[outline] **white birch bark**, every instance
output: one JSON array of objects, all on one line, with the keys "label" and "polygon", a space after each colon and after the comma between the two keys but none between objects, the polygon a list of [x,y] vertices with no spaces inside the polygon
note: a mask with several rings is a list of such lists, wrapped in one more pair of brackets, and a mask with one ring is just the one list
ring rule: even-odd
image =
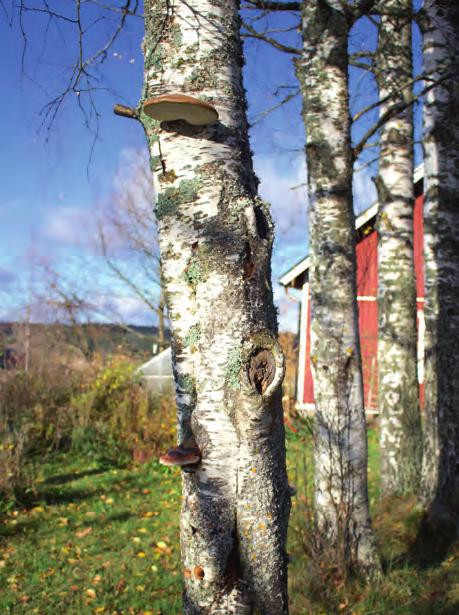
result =
[{"label": "white birch bark", "polygon": [[209,127],[193,127],[180,120],[159,125],[142,116],[150,146],[152,165],[159,181],[157,211],[163,280],[171,324],[180,442],[193,434],[203,455],[198,469],[183,474],[183,500],[181,518],[181,544],[185,583],[184,614],[249,614],[257,608],[260,613],[272,615],[288,613],[287,588],[286,534],[290,505],[285,463],[284,431],[280,392],[284,369],[282,353],[276,339],[277,325],[272,296],[270,264],[273,230],[268,206],[258,198],[248,141],[244,91],[242,84],[242,50],[239,35],[238,1],[232,0],[150,0],[145,3],[145,98],[155,94],[184,93],[206,99],[216,107],[221,119]]},{"label": "white birch bark", "polygon": [[[417,372],[416,287],[414,268],[413,231],[414,187],[413,174],[413,134],[412,107],[384,123],[380,135],[379,175],[376,182],[379,199],[377,227],[378,237],[378,353],[379,409],[381,416],[380,446],[381,454],[381,490],[383,494],[416,492],[420,477],[422,445]],[[379,5],[381,16],[376,64],[376,71],[380,100],[388,100],[380,105],[380,113],[383,117],[390,105],[411,100],[412,63],[411,54],[411,0],[384,0]]]},{"label": "white birch bark", "polygon": [[459,352],[459,220],[458,209],[459,175],[459,4],[455,2],[426,0],[424,7],[423,33],[425,70],[431,78],[441,81],[427,94],[424,105],[425,190],[424,220],[425,232],[425,319],[426,323],[425,370],[426,412],[425,431],[425,454],[423,460],[423,496],[427,505],[450,504],[459,512],[459,380],[457,367]]},{"label": "white birch bark", "polygon": [[352,204],[352,171],[348,101],[347,60],[348,20],[341,11],[341,2],[306,0],[303,6],[304,51],[297,67],[304,101],[303,113],[306,130],[306,148],[310,202],[310,279],[312,318],[312,363],[316,404],[315,427],[315,502],[318,525],[327,554],[333,553],[350,568],[368,572],[378,566],[370,522],[367,489],[367,448],[359,342],[355,274],[356,270],[354,220]]}]

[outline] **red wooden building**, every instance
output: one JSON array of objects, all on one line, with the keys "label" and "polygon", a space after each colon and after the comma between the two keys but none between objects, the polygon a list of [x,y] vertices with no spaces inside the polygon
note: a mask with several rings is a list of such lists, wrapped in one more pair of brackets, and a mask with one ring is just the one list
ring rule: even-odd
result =
[{"label": "red wooden building", "polygon": [[[364,387],[365,410],[370,413],[378,413],[378,368],[377,359],[378,337],[378,317],[377,294],[378,277],[377,268],[377,234],[374,228],[378,207],[376,203],[356,218],[357,294]],[[281,277],[280,282],[286,289],[293,288],[301,290],[300,327],[300,341],[296,396],[297,408],[301,411],[314,410],[314,389],[310,361],[310,335],[311,313],[309,297],[309,257],[305,257]],[[424,293],[423,248],[423,216],[422,169],[416,169],[415,176],[414,236],[415,270],[417,295],[418,345],[418,376],[420,387],[421,406],[424,398],[424,315],[423,311]]]}]

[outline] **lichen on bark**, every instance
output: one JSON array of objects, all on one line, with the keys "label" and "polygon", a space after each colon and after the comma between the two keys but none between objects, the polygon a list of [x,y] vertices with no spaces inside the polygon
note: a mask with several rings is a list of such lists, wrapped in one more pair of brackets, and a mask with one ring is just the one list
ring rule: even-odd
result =
[{"label": "lichen on bark", "polygon": [[[159,192],[157,199],[155,212],[158,219],[164,216],[176,214],[180,205],[190,203],[198,199],[200,183],[201,183],[199,176],[192,179],[183,179],[176,185],[165,188]],[[172,183],[176,183],[171,176]]]},{"label": "lichen on bark", "polygon": [[459,513],[459,380],[457,376],[457,359],[459,353],[459,224],[457,196],[459,192],[459,81],[457,77],[459,70],[459,4],[455,2],[444,2],[425,0],[423,10],[424,18],[422,22],[425,69],[438,84],[427,94],[424,105],[424,120],[425,176],[424,199],[425,309],[426,333],[425,358],[425,435],[422,486],[423,500],[433,513],[436,508],[448,507],[453,514],[453,523],[457,532]]},{"label": "lichen on bark", "polygon": [[[160,173],[167,173],[167,181],[158,181],[157,215],[162,268],[171,326],[180,441],[193,435],[202,453],[202,463],[183,476],[183,500],[181,518],[181,544],[185,586],[184,614],[250,614],[256,609],[266,615],[283,615],[288,613],[286,539],[290,503],[285,464],[285,450],[280,387],[283,371],[278,354],[271,370],[268,359],[260,358],[250,381],[250,356],[244,364],[244,350],[263,333],[273,346],[277,331],[270,280],[270,260],[274,231],[266,204],[261,205],[256,194],[257,181],[252,169],[242,78],[242,49],[239,34],[238,1],[230,0],[219,3],[209,0],[150,0],[145,3],[145,54],[152,44],[161,49],[161,63],[153,68],[146,62],[144,91],[150,93],[183,92],[194,82],[193,95],[217,101],[219,123],[195,128],[182,121],[163,122],[154,140],[147,129],[151,158],[160,156]],[[196,79],[196,67],[203,68],[210,57],[218,69],[218,78]],[[170,25],[181,30],[171,37]],[[267,373],[272,380],[264,390]]]},{"label": "lichen on bark", "polygon": [[310,280],[312,319],[312,363],[316,404],[314,461],[315,467],[315,506],[321,541],[325,552],[342,559],[337,563],[355,571],[370,574],[380,569],[370,523],[367,484],[367,450],[356,299],[354,215],[352,205],[352,168],[349,120],[347,46],[351,19],[343,2],[304,0],[302,14],[304,45],[302,54],[297,63],[297,72],[303,97],[303,115],[306,131],[306,151],[308,171],[310,246]]},{"label": "lichen on bark", "polygon": [[[417,493],[421,467],[422,441],[417,375],[416,282],[414,267],[414,233],[413,126],[412,109],[409,107],[382,125],[380,137],[379,175],[376,182],[379,200],[378,218],[376,227],[378,234],[378,395],[381,418],[380,442],[381,458],[381,490],[384,495],[394,494]],[[411,0],[384,0],[380,6],[382,12],[375,65],[381,103],[380,110],[381,117],[387,112],[388,106],[403,102],[412,98],[411,19]]]}]

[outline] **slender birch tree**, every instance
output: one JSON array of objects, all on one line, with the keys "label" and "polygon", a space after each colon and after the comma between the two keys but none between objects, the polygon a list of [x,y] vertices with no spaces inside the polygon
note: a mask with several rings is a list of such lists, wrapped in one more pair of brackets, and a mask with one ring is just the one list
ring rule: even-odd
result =
[{"label": "slender birch tree", "polygon": [[[384,123],[380,133],[379,174],[375,181],[378,190],[379,206],[377,222],[378,242],[378,318],[379,322],[378,351],[379,409],[381,416],[380,446],[381,452],[381,488],[383,494],[413,492],[417,490],[420,476],[422,445],[417,372],[416,284],[414,272],[413,231],[414,188],[413,173],[413,130],[412,107],[407,105],[404,110]],[[383,0],[379,5],[380,20],[378,47],[375,64],[380,100],[380,117],[385,117],[389,108],[397,103],[403,104],[412,99],[412,73],[411,40],[412,0]]]},{"label": "slender birch tree", "polygon": [[459,510],[459,384],[457,361],[459,354],[459,221],[458,209],[459,173],[459,3],[447,0],[425,0],[422,21],[425,72],[438,84],[426,95],[424,106],[425,191],[424,217],[426,346],[425,351],[425,388],[426,392],[425,451],[423,462],[423,497],[426,504],[435,507],[439,505],[452,505],[457,515]]},{"label": "slender birch tree", "polygon": [[164,94],[187,94],[215,106],[221,119],[210,126],[193,126],[181,120],[154,122],[143,112],[141,116],[149,144],[152,167],[158,179],[157,218],[163,280],[172,332],[173,357],[179,419],[179,442],[194,437],[201,452],[202,462],[183,475],[183,502],[181,516],[181,545],[185,584],[183,613],[190,615],[222,613],[242,615],[255,612],[272,615],[287,613],[287,563],[285,547],[290,501],[286,472],[284,434],[280,389],[284,371],[283,357],[276,338],[277,328],[271,285],[270,258],[273,239],[273,226],[267,204],[257,197],[257,181],[253,171],[249,146],[242,75],[242,57],[237,0],[149,0],[145,2],[145,88],[142,101]]},{"label": "slender birch tree", "polygon": [[312,316],[312,361],[316,403],[315,426],[315,502],[317,519],[323,545],[335,548],[348,567],[367,572],[378,567],[370,521],[367,486],[367,448],[357,310],[356,282],[355,232],[352,193],[352,165],[348,100],[348,35],[352,20],[345,4],[339,1],[305,0],[302,13],[304,42],[303,54],[297,65],[301,89],[304,99],[303,114],[306,131],[306,149],[310,203],[310,281]]}]

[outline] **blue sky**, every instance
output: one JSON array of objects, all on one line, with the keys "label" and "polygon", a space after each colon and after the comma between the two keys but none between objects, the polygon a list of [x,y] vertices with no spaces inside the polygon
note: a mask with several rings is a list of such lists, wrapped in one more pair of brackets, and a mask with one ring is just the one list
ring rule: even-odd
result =
[{"label": "blue sky", "polygon": [[[2,145],[0,154],[0,320],[18,319],[33,290],[40,286],[40,275],[31,262],[46,262],[70,284],[91,295],[102,309],[96,318],[108,318],[106,309],[116,303],[126,321],[150,325],[155,318],[104,270],[102,260],[95,246],[95,213],[101,204],[110,202],[118,184],[130,180],[131,162],[146,148],[143,133],[138,123],[113,115],[112,109],[115,102],[136,106],[142,86],[142,21],[134,17],[109,51],[98,73],[100,90],[95,93],[95,103],[99,116],[98,138],[94,143],[94,114],[89,120],[92,131],[84,126],[85,118],[78,107],[79,97],[74,94],[65,100],[49,131],[42,109],[62,88],[70,73],[75,48],[71,25],[64,22],[49,27],[44,45],[45,20],[41,14],[25,15],[24,26],[28,37],[24,61],[25,75],[21,64],[24,45],[17,17],[9,20],[0,15],[0,66],[3,88],[0,130]],[[261,180],[260,193],[271,202],[278,232],[272,267],[275,279],[307,252],[307,199],[304,185],[306,178],[303,153],[304,131],[300,117],[301,101],[298,97],[260,121],[260,114],[275,105],[287,91],[284,86],[296,86],[290,55],[281,54],[265,44],[249,40],[246,44],[245,84],[247,92],[255,168]],[[373,83],[364,71],[352,70],[352,103],[365,104],[375,96]],[[368,170],[355,176],[356,206],[361,210],[374,199],[374,189]],[[353,31],[351,46],[358,50],[376,45],[376,30],[366,21]],[[281,328],[296,329],[296,309],[276,285],[276,296],[280,301]],[[95,52],[106,38],[110,22],[99,22],[93,27],[88,52]],[[297,17],[276,15],[267,21],[278,28],[294,25]],[[73,16],[74,2],[57,3],[69,18]],[[283,36],[291,44],[299,46],[299,33],[294,31]],[[368,120],[375,120],[377,110]]]}]

